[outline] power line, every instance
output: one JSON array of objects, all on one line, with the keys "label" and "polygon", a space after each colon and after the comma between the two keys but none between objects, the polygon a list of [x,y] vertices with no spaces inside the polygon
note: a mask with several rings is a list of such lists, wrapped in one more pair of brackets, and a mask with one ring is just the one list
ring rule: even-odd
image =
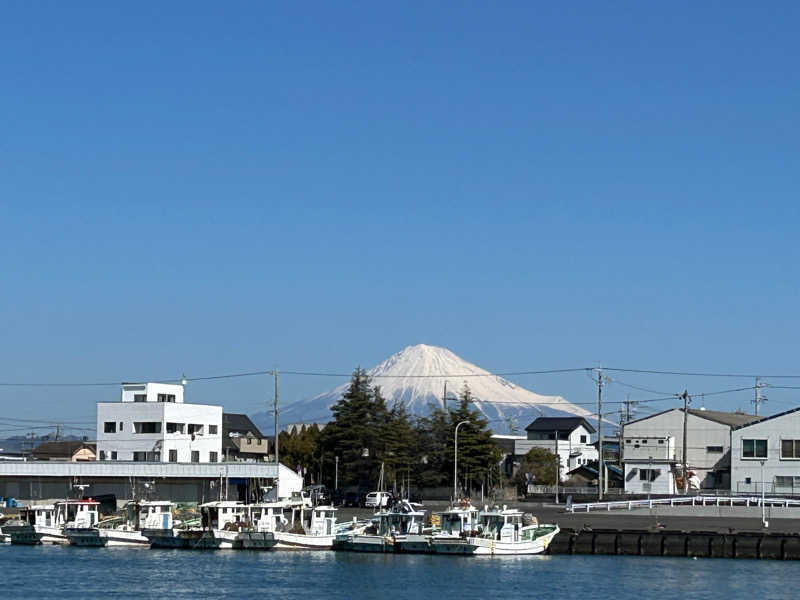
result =
[{"label": "power line", "polygon": [[705,377],[736,378],[753,378],[758,377],[779,379],[777,378],[794,379],[800,379],[800,375],[784,374],[777,375],[763,374],[727,373],[701,372],[671,371],[642,369],[620,368],[603,367],[604,370],[620,372],[647,374],[688,376]]}]

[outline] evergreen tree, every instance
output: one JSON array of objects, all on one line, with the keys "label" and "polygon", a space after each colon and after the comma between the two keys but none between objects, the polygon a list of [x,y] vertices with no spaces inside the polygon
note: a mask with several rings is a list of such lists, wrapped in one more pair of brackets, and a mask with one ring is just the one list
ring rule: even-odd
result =
[{"label": "evergreen tree", "polygon": [[459,403],[455,410],[450,411],[450,422],[452,429],[451,437],[453,441],[449,448],[450,468],[452,472],[452,459],[454,455],[455,439],[454,435],[456,426],[460,423],[466,421],[458,430],[458,475],[459,485],[464,487],[469,495],[469,490],[480,487],[481,483],[487,482],[489,474],[495,472],[502,456],[501,451],[491,438],[492,433],[488,426],[488,422],[479,410],[472,408],[473,399],[469,386],[465,384],[459,396]]}]

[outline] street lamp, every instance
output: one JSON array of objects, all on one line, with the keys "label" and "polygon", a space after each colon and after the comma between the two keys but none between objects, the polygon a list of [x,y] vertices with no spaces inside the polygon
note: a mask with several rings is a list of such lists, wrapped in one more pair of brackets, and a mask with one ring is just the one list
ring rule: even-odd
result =
[{"label": "street lamp", "polygon": [[455,428],[455,435],[454,437],[455,441],[454,456],[454,493],[453,500],[456,501],[457,499],[457,460],[458,444],[457,442],[458,430],[461,425],[467,424],[471,423],[466,420],[458,423]]},{"label": "street lamp", "polygon": [[338,471],[339,457],[337,454],[335,457],[335,482],[334,491],[338,490]]}]

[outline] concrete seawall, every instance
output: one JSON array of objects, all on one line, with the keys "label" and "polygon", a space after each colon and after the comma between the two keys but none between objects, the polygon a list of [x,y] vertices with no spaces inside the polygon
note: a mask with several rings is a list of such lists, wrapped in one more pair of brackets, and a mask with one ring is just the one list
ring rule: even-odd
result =
[{"label": "concrete seawall", "polygon": [[751,532],[741,532],[723,533],[711,531],[658,531],[611,529],[600,529],[584,530],[562,529],[549,545],[548,554],[598,554],[719,558],[740,558],[786,560],[800,560],[800,535],[794,534]]}]

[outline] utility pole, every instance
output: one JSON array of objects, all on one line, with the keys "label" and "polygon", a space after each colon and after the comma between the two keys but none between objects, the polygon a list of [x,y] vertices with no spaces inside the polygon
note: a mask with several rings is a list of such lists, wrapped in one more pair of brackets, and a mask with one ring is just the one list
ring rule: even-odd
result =
[{"label": "utility pole", "polygon": [[597,368],[597,378],[596,382],[598,386],[598,408],[597,412],[598,420],[598,501],[602,501],[603,497],[603,483],[604,475],[603,471],[604,467],[603,454],[602,421],[602,402],[603,376],[602,369]]},{"label": "utility pole", "polygon": [[767,385],[767,384],[760,381],[760,376],[755,378],[754,394],[754,398],[753,402],[754,406],[754,412],[755,416],[759,416],[759,405],[768,399],[761,394],[761,389]]},{"label": "utility pole", "polygon": [[556,473],[555,484],[555,504],[559,504],[559,490],[560,468],[559,442],[558,437],[559,433],[557,429],[554,433],[555,447],[555,458],[556,462],[555,469]]},{"label": "utility pole", "polygon": [[443,398],[443,410],[446,411],[447,409],[447,403],[446,405],[447,399],[447,382],[445,379],[444,383]]},{"label": "utility pole", "polygon": [[274,443],[275,465],[276,472],[275,475],[275,501],[279,500],[279,490],[278,486],[279,482],[279,471],[280,467],[279,458],[279,441],[278,418],[278,401],[279,397],[278,392],[278,370],[276,368],[267,372],[273,375],[274,381]]},{"label": "utility pole", "polygon": [[687,449],[688,451],[687,434],[688,405],[691,399],[687,390],[685,390],[679,397],[684,400],[683,431],[683,447],[682,451],[683,473],[683,480],[684,494],[688,493],[688,472]]}]

